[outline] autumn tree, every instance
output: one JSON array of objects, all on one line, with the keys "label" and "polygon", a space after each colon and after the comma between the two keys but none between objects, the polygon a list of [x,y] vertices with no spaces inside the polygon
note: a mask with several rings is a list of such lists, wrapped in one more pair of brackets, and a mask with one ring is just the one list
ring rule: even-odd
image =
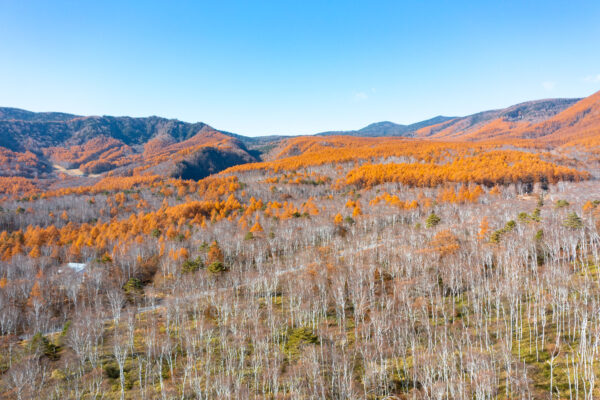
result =
[{"label": "autumn tree", "polygon": [[208,271],[212,273],[217,273],[225,271],[227,269],[224,263],[224,255],[217,241],[213,241],[209,248],[207,256]]},{"label": "autumn tree", "polygon": [[484,216],[481,221],[479,228],[478,236],[479,240],[485,240],[490,229],[489,223],[487,217],[488,216]]}]

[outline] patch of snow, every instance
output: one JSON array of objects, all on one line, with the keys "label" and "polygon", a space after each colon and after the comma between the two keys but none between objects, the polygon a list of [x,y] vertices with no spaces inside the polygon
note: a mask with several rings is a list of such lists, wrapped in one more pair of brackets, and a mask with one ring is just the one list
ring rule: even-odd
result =
[{"label": "patch of snow", "polygon": [[75,263],[71,262],[66,265],[74,271],[77,272],[82,272],[85,268],[88,265],[84,263]]}]

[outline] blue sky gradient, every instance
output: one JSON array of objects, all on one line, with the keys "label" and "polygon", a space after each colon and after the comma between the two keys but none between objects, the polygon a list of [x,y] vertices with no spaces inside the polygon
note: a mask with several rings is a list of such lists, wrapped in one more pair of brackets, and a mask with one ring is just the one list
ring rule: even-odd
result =
[{"label": "blue sky gradient", "polygon": [[158,115],[192,122],[201,120],[217,128],[251,136],[273,134],[308,134],[328,130],[358,129],[370,123],[385,120],[407,124],[439,115],[463,115],[534,99],[553,97],[584,97],[600,89],[600,1],[499,1],[493,2],[441,1],[431,2],[407,1],[225,1],[215,2],[181,1],[173,6],[163,1],[46,1],[0,0],[0,105],[39,111],[58,111],[89,115]]}]

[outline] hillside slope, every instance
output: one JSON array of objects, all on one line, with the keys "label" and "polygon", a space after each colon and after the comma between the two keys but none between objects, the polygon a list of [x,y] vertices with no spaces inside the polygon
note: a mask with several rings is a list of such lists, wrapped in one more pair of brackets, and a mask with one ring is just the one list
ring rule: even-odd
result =
[{"label": "hillside slope", "polygon": [[494,134],[500,131],[504,132],[519,127],[539,123],[551,118],[577,103],[580,99],[545,99],[521,103],[503,109],[489,110],[462,117],[437,116],[430,119],[407,125],[398,124],[387,121],[377,122],[358,130],[346,131],[329,131],[316,134],[316,136],[330,136],[335,135],[369,137],[410,137],[444,139],[485,139],[494,138]]},{"label": "hillside slope", "polygon": [[418,137],[431,139],[479,141],[484,140],[490,140],[513,141],[519,139],[532,139],[541,140],[550,145],[561,145],[575,141],[580,144],[597,142],[600,135],[600,91],[583,99],[555,99],[524,103],[501,110],[485,112],[424,128],[417,132]]},{"label": "hillside slope", "polygon": [[591,140],[597,142],[600,137],[600,91],[575,104],[554,117],[522,131],[513,132],[511,136],[529,138],[541,138],[552,143],[559,144],[567,143],[573,141],[581,143]]},{"label": "hillside slope", "polygon": [[[158,171],[168,176],[180,177],[180,170],[198,179],[224,168],[241,163],[256,161],[256,155],[245,146],[252,141],[237,135],[221,132],[203,123],[188,123],[177,120],[157,117],[137,118],[128,117],[96,116],[85,117],[61,113],[38,113],[12,108],[0,108],[0,176],[51,177],[53,172],[51,165],[69,170],[80,170],[84,174],[96,174],[112,171],[119,174],[130,174],[134,171]],[[218,151],[206,151],[207,147],[218,148]]]},{"label": "hillside slope", "polygon": [[421,128],[415,133],[415,137],[442,139],[467,139],[471,140],[494,139],[512,130],[524,128],[551,118],[577,103],[581,99],[547,99],[521,103],[504,109],[485,111],[464,117],[457,118],[438,124]]}]

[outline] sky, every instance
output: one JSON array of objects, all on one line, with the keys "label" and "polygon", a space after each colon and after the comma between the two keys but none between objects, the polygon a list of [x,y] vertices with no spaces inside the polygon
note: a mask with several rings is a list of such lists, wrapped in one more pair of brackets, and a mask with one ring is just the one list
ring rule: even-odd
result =
[{"label": "sky", "polygon": [[600,90],[600,1],[368,1],[160,1],[0,0],[0,106],[23,108],[34,111],[58,111],[84,115],[164,116],[190,122],[203,121],[218,129],[251,136],[275,134],[310,134],[323,131],[358,129],[373,122],[386,121],[408,124],[440,115],[459,116],[536,99],[558,97],[584,97]]}]

